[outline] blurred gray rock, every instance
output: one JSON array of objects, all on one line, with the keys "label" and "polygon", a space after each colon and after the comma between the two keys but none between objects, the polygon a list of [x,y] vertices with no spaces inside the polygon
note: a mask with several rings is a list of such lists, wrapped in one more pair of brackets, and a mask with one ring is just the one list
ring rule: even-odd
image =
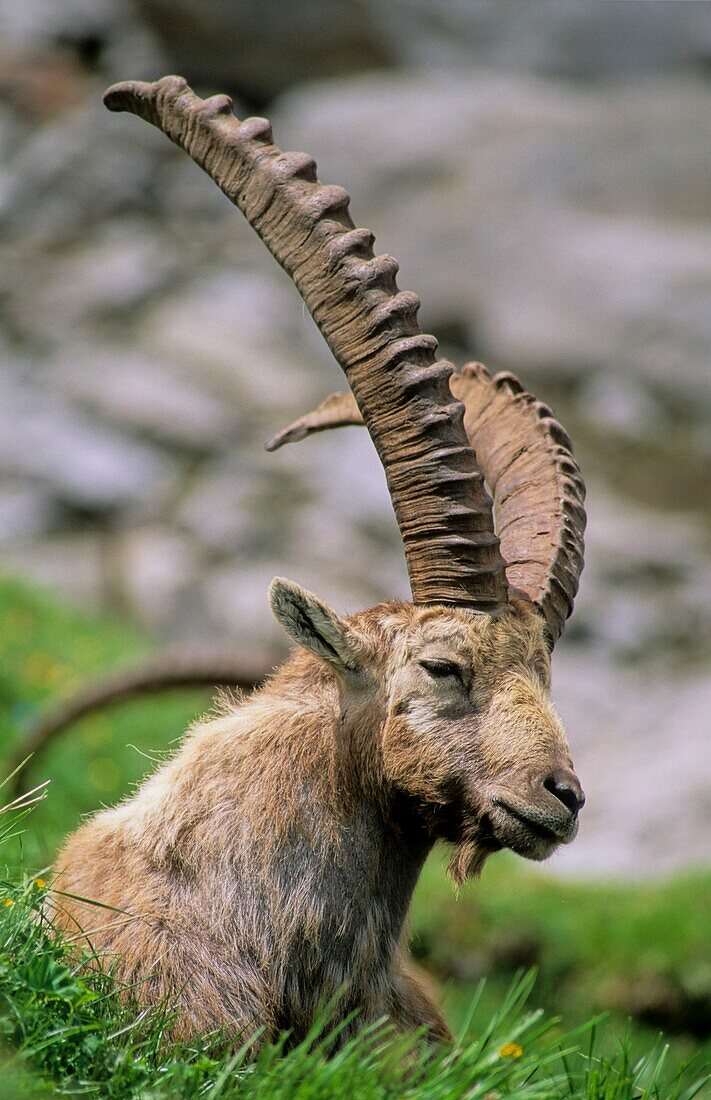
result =
[{"label": "blurred gray rock", "polygon": [[48,485],[36,486],[31,479],[4,477],[0,481],[0,544],[12,544],[29,537],[42,537],[50,532],[56,518],[52,493]]},{"label": "blurred gray rock", "polygon": [[711,648],[711,564],[708,553],[706,524],[693,515],[658,513],[612,496],[595,480],[588,486],[586,548],[586,567],[572,630],[585,634],[588,644],[622,667],[642,661],[668,670],[676,663],[677,670],[705,663]]},{"label": "blurred gray rock", "polygon": [[453,80],[481,65],[506,73],[532,72],[580,80],[685,68],[702,70],[711,53],[711,30],[703,4],[627,0],[623,3],[608,3],[603,0],[539,0],[534,4],[523,0],[446,0],[239,0],[136,0],[136,5],[180,71],[198,83],[243,92],[258,108],[290,87],[305,82],[389,67],[446,68]]},{"label": "blurred gray rock", "polygon": [[230,0],[135,0],[136,7],[162,42],[178,70],[198,84],[244,94],[258,108],[295,83],[380,67],[393,63],[392,45],[381,31],[370,0],[240,0],[239,4]]},{"label": "blurred gray rock", "polygon": [[107,541],[101,533],[83,531],[78,533],[53,533],[40,538],[17,538],[2,547],[2,571],[30,579],[62,594],[65,598],[89,606],[104,606],[115,587],[107,575]]},{"label": "blurred gray rock", "polygon": [[49,488],[63,502],[85,509],[113,510],[154,497],[169,470],[158,452],[148,444],[128,438],[82,414],[59,395],[42,393],[38,388],[11,386],[6,379],[0,411],[0,467],[14,475],[31,479]]},{"label": "blurred gray rock", "polygon": [[[303,304],[292,286],[275,269],[264,275],[259,271],[238,270],[218,270],[204,278],[194,276],[186,288],[174,294],[147,316],[139,334],[142,344],[152,352],[183,366],[198,383],[218,394],[231,405],[236,415],[247,418],[257,409],[268,407],[276,412],[308,404],[316,398],[318,390],[313,377],[314,364],[304,345]],[[320,347],[318,359],[324,362],[328,353]],[[254,240],[252,254],[258,249]],[[313,324],[307,314],[308,326]]]},{"label": "blurred gray rock", "polygon": [[584,654],[565,649],[555,655],[555,694],[559,711],[566,725],[578,773],[582,776],[587,798],[576,842],[553,857],[547,867],[557,873],[638,878],[708,865],[711,855],[711,759],[708,752],[708,717],[711,710],[711,684],[705,674],[680,676],[671,683],[665,675],[652,679],[644,671],[621,668],[603,660],[591,663]]},{"label": "blurred gray rock", "polygon": [[201,570],[200,549],[194,542],[170,527],[153,524],[146,524],[138,528],[126,531],[113,544],[112,551],[117,558],[116,571],[121,578],[122,588],[120,595],[127,607],[140,609],[141,616],[169,634],[176,635],[181,627],[179,612],[184,594],[197,583]]},{"label": "blurred gray rock", "polygon": [[183,378],[166,363],[111,346],[104,348],[95,346],[66,359],[59,359],[52,368],[53,383],[71,397],[76,404],[110,423],[183,449],[211,453],[228,439],[234,427],[233,420],[223,403],[189,378]]},{"label": "blurred gray rock", "polygon": [[631,378],[605,371],[596,373],[583,387],[579,397],[580,405],[585,408],[587,417],[603,433],[610,431],[633,438],[646,436],[662,427],[663,422],[658,404],[647,389]]},{"label": "blurred gray rock", "polygon": [[478,64],[506,72],[534,72],[582,80],[688,67],[701,69],[711,53],[711,28],[703,4],[689,4],[666,0],[652,4],[639,0],[611,3],[601,0],[538,0],[534,5],[525,0],[448,0],[443,4],[432,0],[378,0],[372,6],[379,29],[401,63],[467,70]]},{"label": "blurred gray rock", "polygon": [[89,67],[100,68],[115,80],[124,78],[131,67],[136,74],[154,66],[162,67],[163,61],[160,47],[144,21],[138,18],[131,0],[59,0],[26,0],[22,4],[12,0],[0,0],[0,26],[2,30],[2,53],[24,53],[28,58],[39,59],[49,50],[62,51],[68,56],[75,55]]},{"label": "blurred gray rock", "polygon": [[679,394],[711,411],[711,372],[707,371],[711,317],[702,306],[711,291],[711,234],[704,216],[711,190],[701,151],[711,143],[711,91],[701,82],[650,81],[644,85],[582,90],[532,78],[502,78],[490,72],[458,77],[455,85],[442,73],[363,78],[294,92],[281,103],[275,117],[275,133],[316,155],[325,181],[349,181],[357,223],[378,227],[378,246],[399,256],[402,285],[422,293],[422,322],[429,331],[457,329],[472,355],[530,378],[546,373],[589,379],[595,372],[613,371],[674,397]]}]

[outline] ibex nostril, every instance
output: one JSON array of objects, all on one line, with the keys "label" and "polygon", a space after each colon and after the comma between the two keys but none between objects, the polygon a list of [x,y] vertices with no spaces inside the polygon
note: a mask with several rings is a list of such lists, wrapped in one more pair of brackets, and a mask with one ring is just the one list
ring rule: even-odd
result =
[{"label": "ibex nostril", "polygon": [[573,814],[577,814],[584,805],[585,801],[585,795],[574,773],[566,771],[560,771],[552,774],[545,779],[543,783],[544,788],[552,794]]}]

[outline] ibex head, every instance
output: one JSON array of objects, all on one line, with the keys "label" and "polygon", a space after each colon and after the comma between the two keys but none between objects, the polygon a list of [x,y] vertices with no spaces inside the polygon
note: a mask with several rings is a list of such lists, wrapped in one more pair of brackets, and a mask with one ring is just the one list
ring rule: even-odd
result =
[{"label": "ibex head", "polygon": [[417,327],[418,297],[396,287],[397,262],[391,256],[373,254],[373,234],[351,222],[346,191],[319,183],[312,158],[275,148],[266,119],[236,120],[226,95],[200,101],[180,78],[169,77],[155,84],[125,83],[108,90],[105,103],[113,110],[130,110],[153,123],[189,152],[244,214],[295,283],[350,384],[351,394],[336,395],[268,443],[270,448],[343,423],[365,423],[381,459],[403,541],[414,603],[383,606],[344,621],[316,598],[287,582],[274,582],[271,605],[288,632],[337,674],[343,697],[342,721],[362,747],[372,775],[389,797],[409,800],[433,834],[456,842],[454,872],[460,879],[493,848],[505,846],[536,860],[574,836],[583,793],[571,768],[565,737],[549,701],[549,653],[571,611],[581,569],[584,487],[567,436],[547,408],[528,395],[512,375],[491,376],[477,363],[458,372],[435,356],[436,341]]},{"label": "ibex head", "polygon": [[269,590],[273,612],[290,635],[335,673],[340,688],[340,751],[355,762],[347,772],[360,776],[365,795],[376,795],[396,825],[421,828],[425,845],[440,838],[456,845],[449,869],[458,883],[479,870],[488,854],[505,846],[534,861],[546,858],[558,845],[573,840],[584,796],[572,768],[566,737],[549,699],[550,665],[541,619],[527,603],[514,597],[510,606],[496,614],[436,606],[421,607],[403,603],[382,605],[344,620],[308,591],[278,578]]}]

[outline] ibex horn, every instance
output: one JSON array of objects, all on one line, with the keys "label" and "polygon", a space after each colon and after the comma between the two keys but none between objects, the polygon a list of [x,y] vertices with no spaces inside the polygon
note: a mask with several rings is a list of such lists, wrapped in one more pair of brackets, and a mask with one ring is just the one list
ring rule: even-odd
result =
[{"label": "ibex horn", "polygon": [[436,340],[420,331],[416,319],[420,301],[415,294],[398,290],[395,277],[399,265],[391,256],[373,254],[370,230],[356,228],[348,212],[349,194],[339,187],[320,184],[313,159],[301,153],[283,153],[273,144],[269,123],[263,119],[237,120],[227,95],[201,101],[180,77],[167,77],[153,84],[127,82],[108,89],[104,101],[111,110],[133,112],[155,125],[189,153],[245,215],[280,264],[290,274],[345,375],[382,461],[403,541],[413,598],[418,603],[443,603],[492,610],[507,602],[505,566],[494,530],[491,501],[464,428],[462,403],[454,399],[448,385],[451,365],[435,359]]},{"label": "ibex horn", "polygon": [[[451,390],[465,405],[464,426],[493,497],[495,524],[506,566],[507,581],[512,588],[524,593],[544,614],[551,646],[556,642],[572,609],[583,566],[585,515],[585,488],[569,437],[547,406],[525,391],[515,375],[501,372],[493,377],[480,363],[470,363],[450,377]],[[273,436],[266,445],[269,451],[327,429],[364,423],[357,406],[350,393],[332,394],[316,408]]]}]

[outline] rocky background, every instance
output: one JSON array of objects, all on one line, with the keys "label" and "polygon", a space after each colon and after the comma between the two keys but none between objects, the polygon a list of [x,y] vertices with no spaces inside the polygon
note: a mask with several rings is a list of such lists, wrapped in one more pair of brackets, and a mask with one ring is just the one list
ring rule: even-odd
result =
[{"label": "rocky background", "polygon": [[709,287],[711,271],[708,152],[711,138],[711,8],[707,3],[435,0],[0,0],[0,548],[3,568],[46,583],[75,600],[129,611],[163,640],[281,641],[265,604],[272,575],[290,575],[345,610],[408,592],[405,569],[381,472],[365,432],[353,428],[267,456],[262,440],[344,381],[294,290],[235,210],[188,159],[153,129],[103,109],[100,92],[113,80],[181,71],[202,94],[229,91],[237,113],[268,113],[279,144],[315,154],[322,179],[347,185],[357,223],[376,229],[379,248],[400,258],[400,285],[422,294],[421,327],[438,335],[444,355],[513,370],[558,412],[572,433],[589,487],[588,556],[576,616],[555,653],[555,690],[588,798],[579,840],[551,864],[557,871],[650,876],[710,855],[709,757],[711,624]]}]

